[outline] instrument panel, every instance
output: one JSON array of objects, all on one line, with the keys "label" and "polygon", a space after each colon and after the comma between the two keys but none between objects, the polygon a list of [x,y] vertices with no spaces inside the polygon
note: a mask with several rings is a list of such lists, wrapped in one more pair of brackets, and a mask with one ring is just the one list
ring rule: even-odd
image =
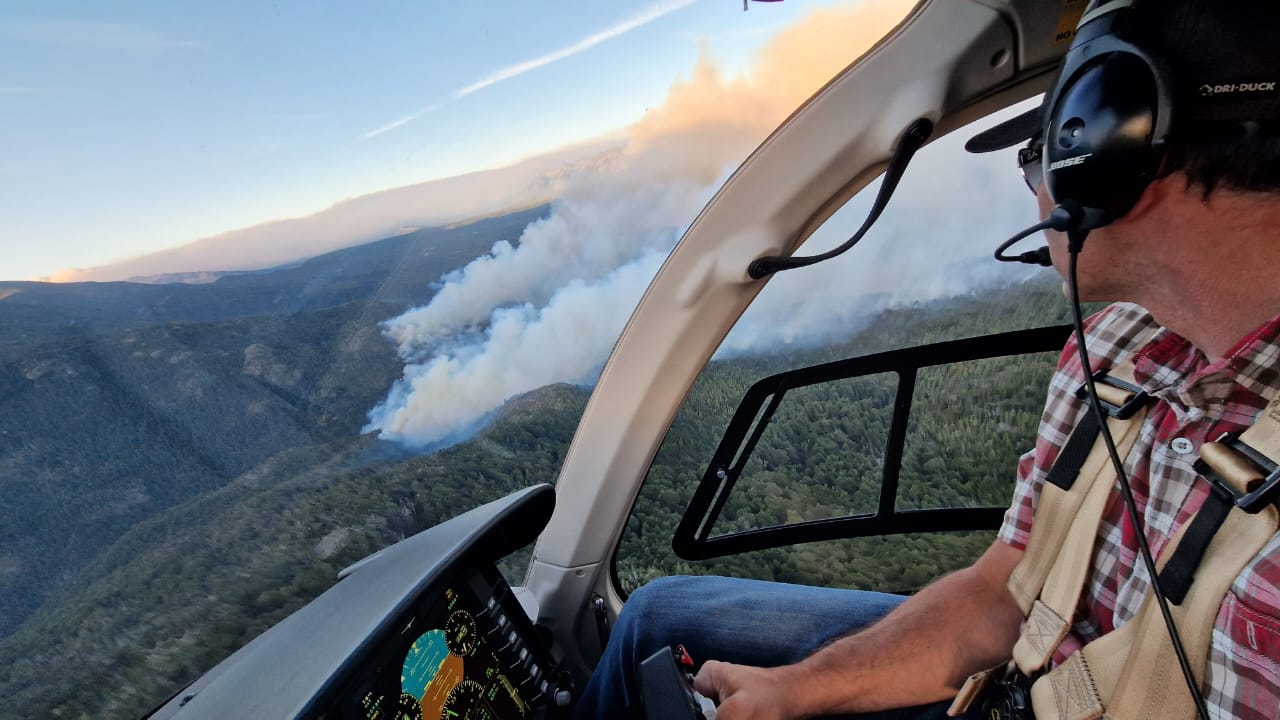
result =
[{"label": "instrument panel", "polygon": [[536,717],[535,710],[552,701],[568,680],[558,669],[505,580],[492,567],[467,568],[438,589],[425,593],[404,617],[398,632],[385,641],[342,694],[339,717],[355,720],[512,720]]},{"label": "instrument panel", "polygon": [[343,570],[337,583],[178,691],[147,717],[157,720],[221,720],[225,718],[290,718],[359,720],[430,717],[507,720],[544,718],[546,704],[567,705],[573,689],[570,676],[560,671],[549,653],[550,638],[543,639],[514,594],[493,563],[535,540],[555,509],[555,494],[551,486],[541,483],[480,506],[378,551]]}]

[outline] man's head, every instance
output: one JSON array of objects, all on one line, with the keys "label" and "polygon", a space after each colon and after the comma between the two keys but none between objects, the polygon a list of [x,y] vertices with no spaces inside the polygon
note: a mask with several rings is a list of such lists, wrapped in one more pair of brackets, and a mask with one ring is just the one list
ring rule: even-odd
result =
[{"label": "man's head", "polygon": [[1151,181],[1180,172],[1206,194],[1219,187],[1268,192],[1280,191],[1280,41],[1280,3],[1270,0],[1095,0],[1082,16],[1075,39],[1062,64],[1058,77],[1041,107],[972,138],[969,149],[982,152],[1013,146],[1037,137],[1043,146],[1043,172],[1054,203],[1077,203],[1086,210],[1086,227],[1100,227],[1128,213]]}]

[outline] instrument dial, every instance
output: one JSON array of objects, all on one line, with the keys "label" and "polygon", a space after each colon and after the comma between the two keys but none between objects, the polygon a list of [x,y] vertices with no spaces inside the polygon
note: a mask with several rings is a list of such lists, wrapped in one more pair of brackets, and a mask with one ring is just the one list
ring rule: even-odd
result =
[{"label": "instrument dial", "polygon": [[484,687],[476,681],[466,680],[455,687],[450,693],[441,712],[441,720],[463,720],[474,717],[471,711],[482,706]]},{"label": "instrument dial", "polygon": [[476,651],[479,640],[479,635],[474,617],[468,612],[464,610],[456,610],[447,620],[445,629],[446,643],[450,651],[461,657],[469,657]]},{"label": "instrument dial", "polygon": [[396,720],[423,720],[423,715],[420,700],[411,694],[403,693],[400,696],[395,717]]}]

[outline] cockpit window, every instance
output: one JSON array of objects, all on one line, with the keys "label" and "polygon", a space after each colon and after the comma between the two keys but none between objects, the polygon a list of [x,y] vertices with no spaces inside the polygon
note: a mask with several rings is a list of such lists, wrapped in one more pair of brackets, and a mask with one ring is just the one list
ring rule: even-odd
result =
[{"label": "cockpit window", "polygon": [[[962,151],[963,141],[994,118],[954,132],[919,152],[885,214],[859,246],[840,258],[815,266],[779,273],[739,321],[692,389],[654,461],[615,557],[615,573],[624,593],[657,576],[676,573],[718,573],[823,585],[911,591],[939,574],[968,563],[989,543],[993,533],[895,535],[764,550],[709,560],[683,559],[651,538],[671,535],[710,463],[739,399],[756,380],[785,370],[892,350],[1063,322],[1067,318],[1058,283],[1046,270],[996,264],[990,254],[1003,238],[1035,221],[1037,209],[1024,188],[1014,157],[971,156]],[[724,502],[717,501],[707,538],[831,518],[875,515],[881,502],[890,426],[903,374],[894,370],[787,391],[758,436],[748,433],[750,453]],[[913,401],[891,505],[899,511],[1006,505],[1018,453],[1030,448],[1054,352],[912,369]],[[797,254],[811,254],[839,244],[862,220],[878,187],[873,183],[828,220]],[[740,460],[726,458],[726,471]]]}]

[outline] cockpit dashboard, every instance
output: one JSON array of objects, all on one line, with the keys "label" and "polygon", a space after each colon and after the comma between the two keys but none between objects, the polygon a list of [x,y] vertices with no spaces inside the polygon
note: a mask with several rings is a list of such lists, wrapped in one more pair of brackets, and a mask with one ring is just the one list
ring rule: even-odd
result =
[{"label": "cockpit dashboard", "polygon": [[532,717],[533,710],[552,701],[564,681],[518,605],[513,608],[511,588],[492,567],[464,569],[437,593],[430,593],[408,616],[401,630],[386,640],[340,694],[338,717],[353,720],[456,720],[522,719]]},{"label": "cockpit dashboard", "polygon": [[519,720],[545,717],[547,709],[568,701],[573,681],[559,667],[512,588],[494,566],[495,561],[533,541],[549,521],[555,493],[547,484],[525,489],[442,523],[362,560],[341,573],[338,584],[249,643],[155,710],[151,718],[317,718],[351,720]]}]

